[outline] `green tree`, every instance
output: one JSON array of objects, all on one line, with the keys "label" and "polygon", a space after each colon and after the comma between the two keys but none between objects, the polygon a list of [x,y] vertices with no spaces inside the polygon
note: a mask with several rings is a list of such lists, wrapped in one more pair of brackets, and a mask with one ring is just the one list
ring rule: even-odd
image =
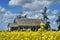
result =
[{"label": "green tree", "polygon": [[50,30],[51,29],[49,20],[47,23],[46,21],[46,28],[45,26],[46,30]]},{"label": "green tree", "polygon": [[45,6],[44,10],[43,14],[42,12],[43,18],[45,22],[46,23],[48,19],[47,14],[46,15],[47,8]]},{"label": "green tree", "polygon": [[47,11],[47,8],[45,6],[44,11],[42,14],[43,15],[43,19],[46,25],[45,29],[47,30],[51,29],[50,24],[50,22],[46,20],[48,20],[48,19],[46,11]]},{"label": "green tree", "polygon": [[57,18],[56,22],[58,25],[58,30],[60,30],[60,16],[58,16],[58,20]]}]

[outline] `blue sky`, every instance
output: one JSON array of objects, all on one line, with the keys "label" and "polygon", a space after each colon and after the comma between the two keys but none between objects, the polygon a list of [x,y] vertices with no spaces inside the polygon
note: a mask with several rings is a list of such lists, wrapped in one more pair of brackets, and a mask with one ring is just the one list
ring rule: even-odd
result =
[{"label": "blue sky", "polygon": [[25,15],[27,15],[27,18],[39,19],[42,18],[41,12],[42,14],[43,10],[43,9],[46,5],[47,9],[47,15],[49,19],[49,20],[51,23],[51,28],[55,29],[56,27],[57,29],[57,25],[55,21],[56,20],[59,15],[60,17],[60,0],[0,0],[0,30],[4,29],[5,30],[9,29],[7,27],[7,26],[9,22],[13,22],[13,21],[17,14],[18,16],[22,11],[23,15],[22,13],[23,17]]}]

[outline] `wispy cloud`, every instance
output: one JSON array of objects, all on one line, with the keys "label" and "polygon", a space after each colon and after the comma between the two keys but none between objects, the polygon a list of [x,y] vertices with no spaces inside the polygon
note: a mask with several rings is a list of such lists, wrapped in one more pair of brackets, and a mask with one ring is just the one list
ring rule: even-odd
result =
[{"label": "wispy cloud", "polygon": [[59,12],[59,10],[54,10],[53,9],[52,14],[58,14]]},{"label": "wispy cloud", "polygon": [[58,3],[60,0],[10,0],[9,3],[10,6],[16,6],[20,5],[24,7],[25,8],[27,8],[31,10],[39,10],[44,7],[46,6],[47,7],[51,5],[53,3]]},{"label": "wispy cloud", "polygon": [[48,16],[48,18],[52,20],[58,17],[55,15],[51,15],[53,16]]},{"label": "wispy cloud", "polygon": [[5,12],[6,10],[6,9],[0,6],[0,12]]}]

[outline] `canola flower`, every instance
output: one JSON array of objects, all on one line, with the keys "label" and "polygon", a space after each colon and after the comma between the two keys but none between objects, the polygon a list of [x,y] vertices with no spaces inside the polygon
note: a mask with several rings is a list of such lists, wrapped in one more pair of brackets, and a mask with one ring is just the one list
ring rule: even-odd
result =
[{"label": "canola flower", "polygon": [[[33,31],[28,32],[30,31],[23,31],[25,32],[19,31],[21,32],[15,31],[10,32],[4,31],[5,32],[0,32],[0,40],[56,40],[60,40],[60,31],[45,31],[47,30],[42,31],[42,36],[41,33],[41,29],[39,29],[39,30],[35,32]],[[41,39],[41,38],[42,38],[43,39]]]}]

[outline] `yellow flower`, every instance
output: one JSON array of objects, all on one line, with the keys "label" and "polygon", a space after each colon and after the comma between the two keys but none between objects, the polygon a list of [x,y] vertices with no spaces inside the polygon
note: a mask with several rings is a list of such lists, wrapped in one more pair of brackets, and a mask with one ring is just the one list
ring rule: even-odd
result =
[{"label": "yellow flower", "polygon": [[43,28],[44,28],[45,24],[44,22],[40,22],[40,27]]},{"label": "yellow flower", "polygon": [[60,40],[60,31],[42,31],[42,33],[40,28],[37,32],[31,31],[32,32],[28,32],[31,30],[27,31],[23,32],[24,31],[16,32],[18,31],[8,32],[6,31],[0,32],[0,40],[42,40],[40,39],[45,40]]}]

